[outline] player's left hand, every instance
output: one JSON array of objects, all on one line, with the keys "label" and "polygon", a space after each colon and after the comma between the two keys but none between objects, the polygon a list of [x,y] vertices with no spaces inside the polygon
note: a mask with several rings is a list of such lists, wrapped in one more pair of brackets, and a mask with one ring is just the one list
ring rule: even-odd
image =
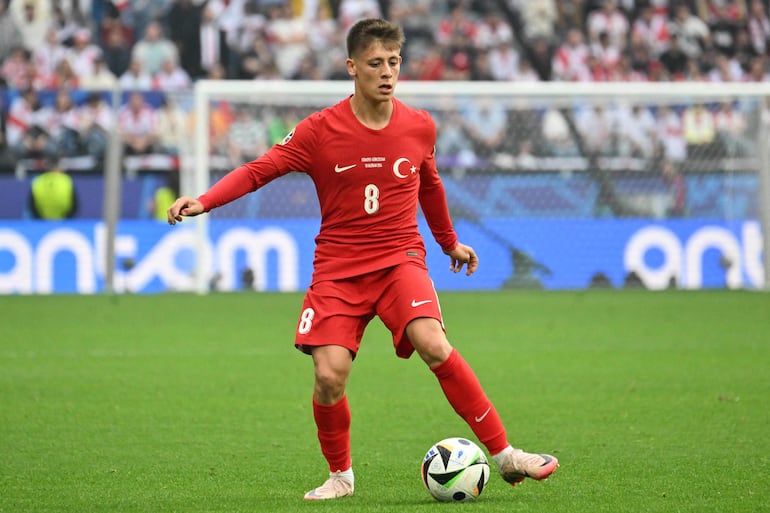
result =
[{"label": "player's left hand", "polygon": [[467,266],[465,276],[469,276],[475,272],[478,266],[479,261],[478,257],[472,247],[458,242],[456,246],[453,250],[444,252],[450,257],[450,271],[457,273],[461,271],[463,266]]}]

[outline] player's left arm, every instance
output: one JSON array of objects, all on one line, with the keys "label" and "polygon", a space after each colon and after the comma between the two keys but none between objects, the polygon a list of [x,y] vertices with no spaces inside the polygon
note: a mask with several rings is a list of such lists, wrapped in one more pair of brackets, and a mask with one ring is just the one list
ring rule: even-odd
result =
[{"label": "player's left arm", "polygon": [[466,266],[466,275],[469,276],[475,272],[479,262],[477,254],[472,247],[459,242],[450,217],[445,191],[435,166],[432,152],[430,158],[423,162],[420,173],[420,180],[419,201],[427,222],[436,241],[441,247],[443,252],[450,257],[450,271],[458,273]]}]

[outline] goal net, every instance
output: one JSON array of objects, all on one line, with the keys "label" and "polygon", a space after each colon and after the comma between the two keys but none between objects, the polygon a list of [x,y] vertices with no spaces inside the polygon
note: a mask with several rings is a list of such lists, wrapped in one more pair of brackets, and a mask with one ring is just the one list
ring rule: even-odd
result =
[{"label": "goal net", "polygon": [[[447,265],[426,229],[426,243],[437,289],[457,289],[625,287],[666,288],[764,288],[770,260],[762,242],[770,240],[767,133],[770,87],[766,84],[670,83],[565,83],[401,82],[397,96],[407,104],[430,111],[437,125],[436,157],[460,240],[474,246],[481,255],[481,267],[474,279],[447,278],[439,271]],[[196,219],[194,262],[197,290],[302,290],[309,284],[319,210],[312,182],[304,173],[291,173],[258,191]],[[352,82],[198,81],[194,90],[196,125],[194,165],[182,184],[186,194],[199,195],[231,169],[256,157],[284,138],[300,119],[353,93]]]}]

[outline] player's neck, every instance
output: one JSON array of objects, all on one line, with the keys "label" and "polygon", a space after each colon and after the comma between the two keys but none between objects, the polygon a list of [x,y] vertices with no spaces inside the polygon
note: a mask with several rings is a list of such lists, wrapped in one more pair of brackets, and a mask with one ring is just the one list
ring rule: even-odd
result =
[{"label": "player's neck", "polygon": [[350,103],[354,116],[364,125],[369,128],[376,130],[384,128],[389,124],[393,111],[393,104],[391,100],[384,102],[377,102],[368,100],[361,95],[354,95],[351,98]]}]

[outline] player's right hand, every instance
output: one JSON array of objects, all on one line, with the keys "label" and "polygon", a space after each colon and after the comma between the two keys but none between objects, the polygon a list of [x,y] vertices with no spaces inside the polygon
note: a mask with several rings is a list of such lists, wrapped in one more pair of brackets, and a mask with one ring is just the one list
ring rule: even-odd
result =
[{"label": "player's right hand", "polygon": [[199,200],[185,196],[181,196],[167,209],[167,219],[169,224],[173,225],[183,220],[183,216],[188,217],[196,216],[204,212],[204,208],[202,204]]}]

